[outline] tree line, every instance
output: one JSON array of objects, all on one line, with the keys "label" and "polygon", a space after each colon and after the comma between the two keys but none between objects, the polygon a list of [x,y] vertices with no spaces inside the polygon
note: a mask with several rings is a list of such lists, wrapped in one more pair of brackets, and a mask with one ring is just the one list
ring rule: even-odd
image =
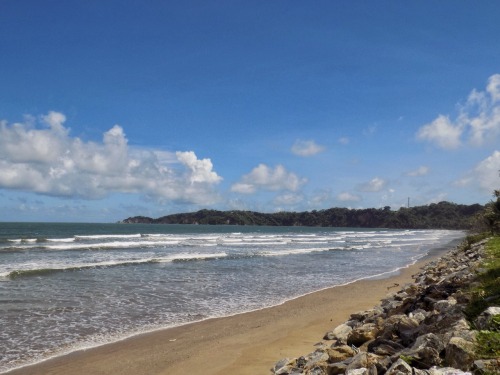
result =
[{"label": "tree line", "polygon": [[[237,210],[223,211],[204,209],[196,212],[172,214],[155,219],[143,216],[131,217],[122,221],[124,223],[174,224],[237,225],[294,226],[337,227],[380,228],[415,229],[471,229],[477,225],[478,217],[484,217],[484,212],[490,205],[483,206],[479,204],[467,205],[457,204],[444,201],[423,206],[418,206],[407,208],[403,207],[395,211],[391,210],[389,206],[382,208],[355,209],[341,208],[334,208],[301,212],[287,212],[265,213]],[[500,211],[500,192],[497,202]]]}]

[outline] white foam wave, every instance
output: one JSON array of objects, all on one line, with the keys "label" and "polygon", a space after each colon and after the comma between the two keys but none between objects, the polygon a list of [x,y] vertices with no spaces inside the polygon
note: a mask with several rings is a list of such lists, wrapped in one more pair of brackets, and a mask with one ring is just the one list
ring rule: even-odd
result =
[{"label": "white foam wave", "polygon": [[118,238],[140,238],[142,234],[105,234],[103,235],[75,235],[76,240],[77,239],[82,239],[86,240],[91,239],[97,239]]}]

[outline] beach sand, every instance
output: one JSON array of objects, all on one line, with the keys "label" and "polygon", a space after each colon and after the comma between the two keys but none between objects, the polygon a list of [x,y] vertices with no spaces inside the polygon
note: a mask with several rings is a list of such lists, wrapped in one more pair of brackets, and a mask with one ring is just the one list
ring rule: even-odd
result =
[{"label": "beach sand", "polygon": [[363,280],[313,293],[287,302],[279,306],[223,318],[212,319],[183,326],[140,335],[118,342],[86,350],[78,351],[31,366],[12,371],[7,374],[81,375],[117,374],[124,375],[168,375],[186,374],[195,375],[221,375],[234,374],[243,375],[270,374],[270,369],[280,358],[304,356],[314,350],[314,344],[320,341],[325,333],[346,320],[351,313],[372,308],[390,292],[399,290],[399,286],[412,281],[412,275],[417,273],[424,264],[436,258],[439,254],[434,254],[388,278],[373,280]]}]

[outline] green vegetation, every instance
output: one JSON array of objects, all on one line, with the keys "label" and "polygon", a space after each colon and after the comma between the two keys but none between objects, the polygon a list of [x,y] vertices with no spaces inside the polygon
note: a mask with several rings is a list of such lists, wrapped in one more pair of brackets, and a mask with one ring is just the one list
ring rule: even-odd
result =
[{"label": "green vegetation", "polygon": [[483,311],[490,306],[500,306],[500,237],[496,236],[491,238],[486,245],[486,258],[482,265],[483,269],[478,276],[478,285],[471,290],[472,300],[466,310],[466,314],[471,322]]},{"label": "green vegetation", "polygon": [[202,210],[192,213],[183,213],[165,216],[155,219],[144,217],[131,217],[122,222],[127,223],[181,224],[237,225],[295,226],[338,227],[379,228],[420,229],[470,229],[476,224],[478,215],[483,212],[484,206],[478,204],[470,205],[461,205],[448,202],[440,202],[440,203],[408,208],[401,208],[394,212],[390,207],[362,209],[334,208],[304,212],[292,212],[262,213],[250,211],[230,211]]},{"label": "green vegetation", "polygon": [[492,233],[496,234],[500,234],[500,190],[495,190],[493,195],[497,200],[493,201],[486,205],[484,211],[482,215],[483,217],[483,225],[486,226],[486,230],[490,231]]},{"label": "green vegetation", "polygon": [[485,359],[496,358],[500,358],[500,332],[496,331],[480,331],[477,337],[477,344],[476,355],[481,358]]},{"label": "green vegetation", "polygon": [[[489,239],[486,245],[486,255],[484,260],[481,265],[482,267],[478,275],[477,284],[470,292],[471,296],[471,301],[467,307],[465,312],[470,322],[472,322],[486,309],[491,306],[500,306],[500,236],[494,236]],[[500,357],[500,315],[494,315],[491,330],[482,330],[478,332],[476,343],[476,354],[478,358],[488,359]],[[467,239],[468,243],[473,243],[474,239],[481,239],[481,234]]]},{"label": "green vegetation", "polygon": [[407,363],[407,364],[411,366],[413,363],[415,359],[412,356],[400,355],[400,359],[401,359]]}]

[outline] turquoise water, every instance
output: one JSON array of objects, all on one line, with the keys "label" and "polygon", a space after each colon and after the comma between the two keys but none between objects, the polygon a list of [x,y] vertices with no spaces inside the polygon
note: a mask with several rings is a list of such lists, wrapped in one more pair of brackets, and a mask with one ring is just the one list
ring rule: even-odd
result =
[{"label": "turquoise water", "polygon": [[99,345],[144,332],[214,317],[224,316],[274,305],[317,290],[376,275],[386,274],[412,263],[436,247],[442,247],[463,236],[463,232],[435,230],[366,230],[342,228],[279,227],[109,224],[0,223],[0,363],[0,372],[75,350]]}]

